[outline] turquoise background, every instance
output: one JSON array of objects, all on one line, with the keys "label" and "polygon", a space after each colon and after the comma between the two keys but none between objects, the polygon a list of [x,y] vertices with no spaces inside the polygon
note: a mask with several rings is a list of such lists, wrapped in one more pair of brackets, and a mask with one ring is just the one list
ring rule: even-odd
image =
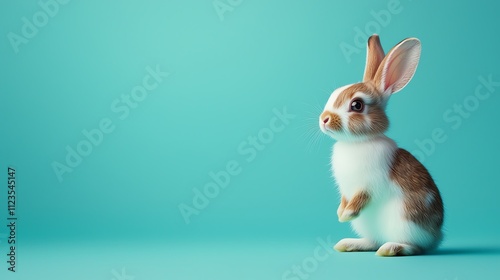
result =
[{"label": "turquoise background", "polygon": [[[17,168],[18,273],[7,272],[6,226],[0,228],[0,273],[2,279],[121,279],[114,274],[123,268],[137,279],[374,279],[433,279],[490,279],[499,273],[500,247],[498,164],[498,130],[500,86],[493,87],[489,97],[474,104],[474,94],[482,76],[500,82],[500,49],[498,12],[500,5],[493,1],[399,1],[398,12],[380,24],[374,15],[395,1],[220,1],[231,7],[220,18],[212,1],[75,1],[59,5],[59,11],[16,53],[8,38],[10,32],[21,34],[24,16],[30,20],[41,8],[37,1],[3,1],[0,5],[0,95],[0,170],[0,224],[6,224],[7,166]],[[446,240],[436,255],[382,259],[370,253],[341,254],[331,251],[306,277],[285,276],[287,271],[311,257],[318,244],[317,238],[331,241],[331,245],[341,238],[354,236],[348,225],[337,222],[338,195],[329,170],[330,149],[334,141],[319,133],[316,120],[331,92],[337,87],[362,79],[366,46],[356,44],[357,28],[379,33],[386,52],[404,37],[418,37],[422,42],[422,57],[414,79],[403,91],[392,97],[387,111],[392,124],[388,133],[400,146],[420,155],[442,191],[446,209]],[[178,205],[192,203],[195,188],[200,190],[212,180],[208,173],[223,170],[232,159],[240,163],[241,172],[186,225]],[[60,183],[52,167],[54,161],[64,163],[68,145],[74,148],[85,138],[81,131],[96,129],[103,118],[110,118],[114,128],[71,173],[65,173]],[[110,105],[139,84],[148,73],[147,66],[170,73],[123,121]],[[237,148],[266,128],[284,106],[294,117],[249,161]],[[445,134],[428,154],[418,143],[427,143],[436,129]],[[340,46],[350,44],[356,51],[347,57]],[[454,112],[454,104],[471,109],[463,115]]]}]

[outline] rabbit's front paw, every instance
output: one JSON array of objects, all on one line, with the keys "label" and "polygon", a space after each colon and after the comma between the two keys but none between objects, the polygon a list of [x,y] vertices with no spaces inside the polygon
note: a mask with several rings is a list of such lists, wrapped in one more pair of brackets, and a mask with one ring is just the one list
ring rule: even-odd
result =
[{"label": "rabbit's front paw", "polygon": [[356,212],[350,209],[344,209],[344,210],[340,216],[339,217],[339,221],[342,222],[347,222],[351,221],[356,218],[359,214],[359,212]]},{"label": "rabbit's front paw", "polygon": [[341,205],[340,205],[337,210],[337,215],[339,219],[340,219],[344,211],[345,207]]}]

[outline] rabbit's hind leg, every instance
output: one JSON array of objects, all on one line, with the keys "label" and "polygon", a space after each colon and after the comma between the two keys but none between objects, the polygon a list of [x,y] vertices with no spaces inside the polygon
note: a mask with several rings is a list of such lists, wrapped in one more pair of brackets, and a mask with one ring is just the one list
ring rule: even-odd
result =
[{"label": "rabbit's hind leg", "polygon": [[402,243],[391,242],[387,242],[381,246],[377,251],[376,254],[380,256],[405,256],[414,255],[420,253],[420,249],[417,247],[413,245]]}]

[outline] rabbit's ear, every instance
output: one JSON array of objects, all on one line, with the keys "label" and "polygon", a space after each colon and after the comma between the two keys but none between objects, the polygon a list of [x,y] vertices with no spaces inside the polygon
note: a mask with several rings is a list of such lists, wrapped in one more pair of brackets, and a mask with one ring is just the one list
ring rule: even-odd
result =
[{"label": "rabbit's ear", "polygon": [[419,61],[421,50],[421,46],[420,41],[416,38],[407,38],[399,43],[391,49],[381,63],[373,79],[377,87],[382,93],[391,94],[398,92],[406,86],[412,78],[416,70]]},{"label": "rabbit's ear", "polygon": [[363,81],[366,82],[372,80],[378,68],[384,57],[384,52],[380,42],[379,35],[375,34],[370,36],[367,43],[366,63],[365,68]]}]

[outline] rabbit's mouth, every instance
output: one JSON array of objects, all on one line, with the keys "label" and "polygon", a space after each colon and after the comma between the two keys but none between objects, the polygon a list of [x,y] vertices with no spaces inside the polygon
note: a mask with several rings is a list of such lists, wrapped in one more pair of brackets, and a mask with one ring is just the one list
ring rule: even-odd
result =
[{"label": "rabbit's mouth", "polygon": [[336,138],[341,132],[342,134],[342,130],[334,130],[328,127],[326,124],[322,123],[320,125],[320,130],[325,134],[333,138]]},{"label": "rabbit's mouth", "polygon": [[325,123],[320,122],[319,126],[321,131],[326,134],[330,134],[328,133],[331,132],[330,128],[329,130]]}]

